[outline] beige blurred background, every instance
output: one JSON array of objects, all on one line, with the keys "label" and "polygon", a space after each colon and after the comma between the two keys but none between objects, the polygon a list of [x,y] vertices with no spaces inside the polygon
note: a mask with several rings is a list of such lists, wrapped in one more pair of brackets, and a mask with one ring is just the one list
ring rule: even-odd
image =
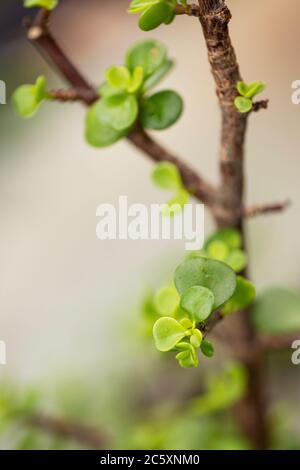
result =
[{"label": "beige blurred background", "polygon": [[[0,339],[6,340],[8,365],[0,368],[0,376],[8,375],[26,382],[61,377],[72,371],[83,378],[104,375],[108,369],[127,373],[135,367],[143,367],[143,352],[134,359],[130,340],[135,331],[128,332],[138,314],[139,301],[146,285],[155,287],[169,278],[184,253],[184,242],[101,242],[96,239],[96,208],[102,202],[117,202],[118,195],[128,195],[129,201],[148,204],[165,200],[166,195],[152,186],[150,179],[152,163],[124,140],[106,150],[96,150],[87,146],[83,138],[84,109],[78,104],[45,104],[35,118],[25,122],[16,117],[9,103],[0,107],[1,138],[0,197],[1,227],[0,233],[1,271],[0,298]],[[266,96],[271,99],[269,109],[251,117],[247,145],[247,201],[251,204],[291,199],[293,204],[286,213],[253,220],[248,225],[252,276],[259,288],[278,283],[300,288],[299,234],[300,185],[299,140],[300,107],[291,103],[291,82],[300,78],[300,57],[298,62],[300,5],[299,0],[232,0],[227,2],[232,11],[231,33],[245,81],[264,80],[268,85]],[[185,113],[176,126],[155,136],[213,181],[217,183],[218,171],[217,153],[219,130],[219,113],[200,27],[196,19],[179,17],[173,27],[162,27],[148,35],[138,30],[136,17],[126,14],[127,1],[65,0],[53,16],[52,29],[66,51],[92,81],[101,83],[105,67],[122,62],[125,51],[135,40],[155,36],[168,45],[170,55],[176,59],[177,66],[161,86],[178,90],[184,97]],[[21,29],[17,28],[15,18],[11,16],[12,29],[2,36],[0,78],[6,80],[9,94],[20,84],[33,81],[39,73],[44,73],[52,86],[64,86],[62,82],[26,41]],[[206,231],[212,230],[211,220],[206,216]]]}]

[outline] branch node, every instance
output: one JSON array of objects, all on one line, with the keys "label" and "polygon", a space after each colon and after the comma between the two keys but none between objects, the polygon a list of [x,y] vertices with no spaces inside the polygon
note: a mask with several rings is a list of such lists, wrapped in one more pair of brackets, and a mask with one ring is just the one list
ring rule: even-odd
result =
[{"label": "branch node", "polygon": [[28,39],[32,41],[34,41],[38,39],[42,36],[44,32],[42,27],[40,26],[33,26],[28,30],[27,35]]},{"label": "branch node", "polygon": [[266,100],[261,100],[253,103],[252,111],[255,112],[257,112],[262,109],[268,109],[269,99],[264,99]]},{"label": "branch node", "polygon": [[287,201],[266,204],[254,206],[247,208],[245,208],[244,213],[244,217],[251,218],[261,215],[283,211],[291,206],[291,201],[289,200],[285,200]]}]

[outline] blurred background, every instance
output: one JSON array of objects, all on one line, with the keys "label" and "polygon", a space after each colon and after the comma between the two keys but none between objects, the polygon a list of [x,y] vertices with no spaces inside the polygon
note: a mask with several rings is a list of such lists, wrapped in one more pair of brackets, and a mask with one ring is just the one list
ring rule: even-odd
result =
[{"label": "blurred background", "polygon": [[[201,391],[203,367],[212,367],[210,363],[193,372],[181,370],[163,361],[150,342],[142,340],[140,306],[147,289],[155,289],[171,278],[174,268],[184,256],[184,242],[165,242],[99,241],[96,237],[96,208],[101,202],[116,203],[119,195],[127,195],[130,202],[165,202],[165,194],[152,186],[150,179],[152,163],[124,140],[105,150],[93,149],[84,142],[83,135],[85,109],[78,104],[47,103],[32,120],[22,121],[15,114],[10,102],[11,93],[21,84],[34,82],[38,74],[45,74],[50,87],[63,87],[65,83],[26,40],[22,22],[24,11],[21,0],[0,0],[0,79],[7,83],[7,105],[0,105],[0,194],[1,230],[0,338],[7,344],[7,366],[0,366],[0,381],[12,381],[19,388],[37,385],[45,411],[64,409],[99,424],[99,418],[114,436],[129,426],[134,415],[159,398],[165,404],[180,395],[185,397]],[[298,59],[300,4],[298,0],[276,0],[227,1],[232,12],[231,33],[245,81],[263,80],[268,84],[266,95],[270,100],[269,109],[251,117],[247,142],[247,202],[253,204],[291,199],[292,205],[285,213],[254,219],[247,225],[252,277],[259,290],[271,285],[282,284],[299,290],[300,269],[299,226],[300,195],[299,130],[300,108],[291,103],[292,82],[300,78],[300,65]],[[149,34],[137,29],[137,16],[126,14],[127,0],[62,0],[60,8],[53,13],[51,29],[67,53],[91,81],[100,85],[105,69],[112,64],[121,64],[126,50],[134,41],[148,37],[158,38],[168,46],[170,56],[176,59],[176,67],[161,86],[175,88],[184,98],[186,110],[176,126],[155,136],[216,184],[218,179],[218,144],[220,117],[202,35],[197,19],[182,17],[176,18],[175,27],[162,27]],[[300,366],[292,366],[288,354],[270,359],[269,378],[269,398],[287,402],[295,415],[299,415]],[[143,428],[132,442],[119,441],[122,446],[144,446]],[[200,444],[185,443],[182,431],[169,445],[180,448]],[[11,437],[1,442],[1,449],[15,445]],[[206,232],[213,230],[212,220],[206,215]],[[289,425],[298,433],[297,420],[290,417]],[[87,403],[93,403],[93,411],[87,412]],[[159,380],[168,370],[168,381]]]}]

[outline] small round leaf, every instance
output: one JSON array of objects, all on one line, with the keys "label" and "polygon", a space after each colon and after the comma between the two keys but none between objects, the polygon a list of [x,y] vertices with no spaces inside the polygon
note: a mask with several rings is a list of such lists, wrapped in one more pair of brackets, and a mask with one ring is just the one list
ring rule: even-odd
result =
[{"label": "small round leaf", "polygon": [[234,271],[238,273],[245,269],[247,265],[248,261],[248,259],[247,255],[243,250],[237,249],[236,250],[232,250],[225,261]]},{"label": "small round leaf", "polygon": [[178,292],[174,286],[170,286],[161,289],[157,292],[154,298],[154,303],[157,310],[160,315],[165,316],[172,316],[175,312],[178,307],[180,302],[180,298]]},{"label": "small round leaf", "polygon": [[156,321],[153,328],[153,335],[155,342],[156,347],[159,351],[164,352],[172,350],[186,335],[186,331],[184,327],[178,322],[174,319],[170,317],[163,317]]},{"label": "small round leaf", "polygon": [[244,309],[253,303],[255,299],[256,295],[256,289],[254,285],[250,281],[246,279],[241,276],[237,276],[237,286],[235,291],[233,295],[225,304],[223,308],[223,314],[228,315],[238,311]]},{"label": "small round leaf", "polygon": [[151,75],[159,69],[166,59],[167,52],[166,48],[163,44],[158,41],[149,39],[151,40],[140,41],[129,49],[126,56],[126,65],[132,73],[136,66],[140,66],[144,69],[145,79]]},{"label": "small round leaf", "polygon": [[177,93],[170,90],[166,90],[157,93],[148,98],[142,103],[141,116],[141,122],[144,128],[158,130],[162,130],[167,128],[174,124],[178,120],[182,113],[183,109],[183,102],[181,97]]},{"label": "small round leaf", "polygon": [[166,59],[156,71],[149,77],[145,80],[143,88],[144,91],[147,91],[152,88],[157,84],[167,75],[174,65],[174,61],[170,60],[171,59]]},{"label": "small round leaf", "polygon": [[194,354],[191,350],[189,351],[183,351],[177,354],[176,357],[177,360],[180,366],[184,368],[188,368],[197,367],[198,365],[198,359],[195,353]]},{"label": "small round leaf", "polygon": [[222,261],[226,261],[228,257],[229,253],[229,248],[227,244],[223,241],[219,240],[215,240],[208,244],[207,249],[207,255],[208,257]]},{"label": "small round leaf", "polygon": [[235,229],[229,228],[225,228],[227,229],[222,229],[213,234],[211,237],[209,237],[205,244],[205,247],[207,250],[211,242],[216,241],[221,241],[225,243],[230,249],[236,249],[241,247],[242,241],[241,235],[239,231]]},{"label": "small round leaf", "polygon": [[203,286],[210,290],[214,295],[214,309],[216,309],[229,299],[233,294],[236,288],[236,275],[232,269],[227,265],[220,261],[203,258],[191,258],[193,259],[188,259],[178,266],[175,273],[175,284],[180,294],[182,295],[190,288],[194,286]]},{"label": "small round leaf", "polygon": [[242,81],[239,81],[237,84],[237,90],[241,96],[246,96],[248,89],[248,87],[246,83]]},{"label": "small round leaf", "polygon": [[125,90],[130,85],[131,77],[129,70],[124,66],[112,66],[106,71],[105,76],[105,78],[109,86],[122,90]]},{"label": "small round leaf", "polygon": [[181,301],[181,307],[189,313],[196,321],[201,322],[205,320],[209,317],[212,312],[214,305],[215,300],[212,291],[202,286],[196,285],[187,289],[182,296]]},{"label": "small round leaf", "polygon": [[111,87],[107,82],[105,82],[101,84],[99,88],[99,94],[102,98],[107,97],[118,94],[120,94],[120,90],[119,90],[116,88]]},{"label": "small round leaf", "polygon": [[253,103],[252,105],[252,100],[249,98],[244,98],[246,97],[238,96],[240,97],[236,97],[234,102],[235,106],[238,110],[242,114],[250,112],[252,109]]},{"label": "small round leaf", "polygon": [[155,4],[160,2],[162,0],[132,0],[127,11],[129,12],[127,13],[138,13],[149,8],[151,6]]},{"label": "small round leaf", "polygon": [[163,189],[174,190],[181,188],[182,184],[181,176],[177,167],[177,166],[172,163],[168,162],[162,162],[157,164],[154,169],[152,175],[152,179],[155,185]]},{"label": "small round leaf", "polygon": [[194,328],[193,333],[190,338],[190,342],[195,348],[199,348],[202,342],[203,338],[203,336],[200,330]]},{"label": "small round leaf", "polygon": [[92,146],[99,148],[106,147],[116,142],[124,136],[125,132],[116,130],[110,126],[102,122],[99,118],[98,107],[100,102],[98,102],[90,107],[88,111],[86,116],[85,127],[85,137],[87,142]]},{"label": "small round leaf", "polygon": [[139,27],[144,31],[149,31],[154,29],[166,21],[168,21],[173,11],[173,7],[169,4],[164,1],[160,1],[160,2],[153,5],[150,8],[146,9],[139,19]]},{"label": "small round leaf", "polygon": [[189,194],[184,188],[180,188],[177,192],[175,196],[165,204],[162,210],[162,215],[168,217],[173,217],[180,213],[189,200]]},{"label": "small round leaf", "polygon": [[13,97],[13,102],[15,106],[17,112],[21,117],[28,118],[32,116],[38,109],[43,100],[47,97],[46,88],[46,82],[44,77],[40,75],[34,85],[22,85],[14,92]]},{"label": "small round leaf", "polygon": [[200,347],[202,352],[205,356],[210,358],[213,357],[214,353],[214,348],[213,344],[209,341],[207,340],[203,340]]},{"label": "small round leaf", "polygon": [[105,97],[99,101],[97,108],[97,114],[101,122],[109,126],[118,131],[122,131],[129,128],[133,125],[137,118],[138,112],[138,105],[136,97],[133,95],[129,95],[124,93]]},{"label": "small round leaf", "polygon": [[138,91],[141,87],[143,83],[144,77],[144,71],[142,67],[140,66],[138,66],[134,68],[129,86],[128,85],[127,91],[130,93],[134,93]]}]

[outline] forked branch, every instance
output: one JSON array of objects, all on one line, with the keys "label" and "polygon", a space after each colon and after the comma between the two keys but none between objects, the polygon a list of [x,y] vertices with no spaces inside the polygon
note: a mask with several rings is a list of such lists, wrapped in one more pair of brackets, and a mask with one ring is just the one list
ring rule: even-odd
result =
[{"label": "forked branch", "polygon": [[[220,163],[221,183],[218,191],[185,163],[164,148],[138,126],[128,136],[129,141],[156,162],[167,161],[175,164],[179,170],[187,190],[211,209],[219,226],[237,227],[243,235],[243,218],[247,215],[251,216],[276,209],[244,209],[244,145],[248,118],[252,113],[240,114],[234,106],[234,100],[237,95],[236,84],[242,80],[234,50],[231,43],[228,28],[231,15],[223,0],[199,0],[199,6],[177,7],[177,14],[188,14],[192,16],[199,16],[205,39],[210,63],[216,86],[222,118],[222,126],[220,150]],[[53,98],[64,100],[82,100],[88,106],[100,98],[96,90],[77,69],[54,39],[48,27],[49,13],[41,9],[33,22],[27,23],[28,38],[43,51],[74,90],[66,93],[59,91],[53,92]],[[246,365],[249,375],[249,387],[247,395],[238,406],[237,418],[244,432],[255,448],[267,448],[267,432],[263,399],[262,366],[263,357],[259,354],[254,362]],[[247,311],[232,318],[232,330],[243,345],[245,356],[248,350],[257,347],[257,338],[250,324]],[[203,333],[208,334],[223,317],[217,312],[206,326]],[[256,111],[267,106],[267,101],[261,101],[253,104],[253,110]],[[53,422],[45,420],[39,421],[50,427]]]},{"label": "forked branch", "polygon": [[[47,55],[63,77],[72,86],[73,90],[65,93],[59,91],[53,92],[53,97],[62,100],[81,100],[87,105],[91,105],[100,98],[96,90],[81,73],[75,65],[70,60],[55,40],[49,29],[49,23],[50,15],[48,11],[41,8],[33,22],[26,20],[27,35],[28,39],[41,49],[42,53]],[[155,162],[163,161],[168,161],[175,164],[180,172],[185,186],[188,191],[206,205],[212,208],[216,202],[217,198],[217,191],[201,176],[180,159],[165,149],[144,131],[137,127],[128,137],[129,141]]]}]

